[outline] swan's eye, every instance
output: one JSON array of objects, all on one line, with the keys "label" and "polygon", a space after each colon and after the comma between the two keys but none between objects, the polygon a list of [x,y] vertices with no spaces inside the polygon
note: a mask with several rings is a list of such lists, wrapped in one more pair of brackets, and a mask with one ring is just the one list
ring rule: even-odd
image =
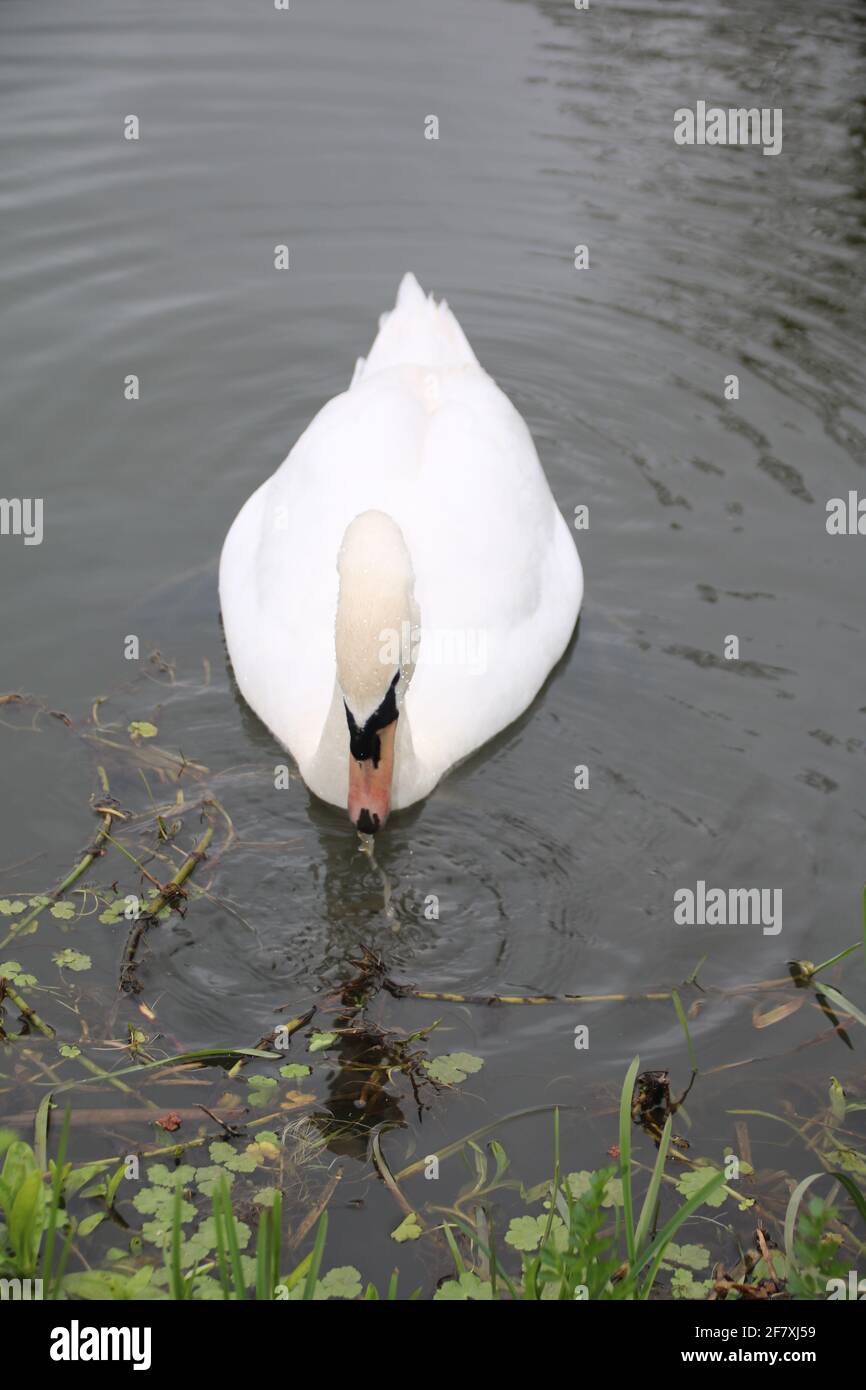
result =
[{"label": "swan's eye", "polygon": [[360,763],[371,758],[374,768],[378,766],[380,755],[380,746],[379,731],[394,722],[399,716],[396,700],[396,688],[400,675],[399,669],[393,679],[381,704],[366,721],[363,726],[359,726],[344,698],[344,704],[350,736],[350,750],[353,757]]}]

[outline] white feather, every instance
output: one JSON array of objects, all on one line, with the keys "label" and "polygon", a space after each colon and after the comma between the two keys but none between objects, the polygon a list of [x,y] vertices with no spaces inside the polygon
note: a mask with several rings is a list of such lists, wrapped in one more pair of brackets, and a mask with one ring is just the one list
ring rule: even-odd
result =
[{"label": "white feather", "polygon": [[[426,795],[449,768],[514,720],[529,704],[567,645],[583,600],[582,568],[572,537],[555,504],[524,421],[477,360],[452,311],[424,295],[413,275],[407,275],[368,355],[358,361],[350,389],[324,405],[275,474],[246,502],[227,535],[220,564],[220,594],[228,649],[243,697],[294,756],[310,789],[330,803],[346,805],[348,734],[336,687],[335,624],[338,589],[337,558],[347,526],[365,510],[380,510],[396,521],[409,551],[422,630],[418,664],[405,694],[398,731],[393,806],[406,806]],[[444,663],[423,659],[449,636],[486,651],[483,671],[479,659]]]}]

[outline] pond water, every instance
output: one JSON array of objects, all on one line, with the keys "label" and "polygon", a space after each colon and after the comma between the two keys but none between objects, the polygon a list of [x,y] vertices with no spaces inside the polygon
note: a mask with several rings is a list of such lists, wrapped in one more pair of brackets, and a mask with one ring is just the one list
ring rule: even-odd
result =
[{"label": "pond water", "polygon": [[[393,1169],[521,1109],[562,1105],[567,1167],[598,1168],[616,1139],[616,1091],[633,1054],[684,1089],[692,1069],[672,1003],[640,996],[682,984],[698,964],[707,995],[682,989],[701,1072],[687,1103],[693,1150],[716,1156],[735,1139],[733,1107],[814,1109],[832,1072],[855,1091],[862,1069],[860,1036],[848,1051],[811,1002],[769,1030],[755,1030],[750,982],[785,976],[788,959],[822,960],[858,938],[865,861],[864,537],[827,535],[826,501],[866,487],[864,10],[852,1],[595,3],[586,14],[554,0],[294,1],[288,14],[266,4],[4,0],[0,14],[4,496],[44,498],[43,544],[0,537],[0,691],[33,692],[74,724],[3,708],[0,896],[49,889],[89,843],[98,762],[123,808],[141,811],[168,786],[155,770],[146,790],[134,755],[100,745],[90,709],[123,747],[131,719],[158,726],[157,743],[209,769],[187,777],[226,808],[236,839],[196,875],[210,894],[147,935],[136,997],[113,998],[126,932],[89,914],[76,924],[48,917],[14,951],[47,984],[58,979],[50,955],[72,945],[94,962],[73,984],[93,1042],[125,1037],[128,1022],[161,1035],[155,1049],[253,1045],[284,1019],[316,1005],[319,1028],[362,945],[418,990],[465,995],[625,994],[630,1002],[496,1006],[376,995],[367,1021],[409,1033],[439,1021],[429,1052],[471,1051],[485,1063],[457,1092],[415,1098],[398,1076],[367,1116],[337,1062],[316,1071],[317,1110],[357,1122],[335,1150],[344,1179],[331,1204],[330,1258],[381,1280],[396,1263],[425,1288],[446,1266],[440,1253],[388,1241],[400,1213],[368,1160],[369,1127],[396,1122],[381,1142]],[[298,779],[276,791],[273,771],[285,755],[234,690],[220,629],[215,570],[223,538],[241,502],[277,466],[319,406],[346,386],[405,270],[452,305],[479,357],[528,421],[562,513],[588,506],[589,528],[577,533],[588,589],[577,638],[527,715],[380,835],[372,863],[344,815],[313,800]],[[677,146],[672,112],[698,101],[784,109],[784,149]],[[676,925],[673,893],[698,884],[783,890],[783,929]],[[520,1176],[536,1182],[549,1172],[552,1122],[545,1111],[497,1130]],[[762,1167],[801,1171],[772,1121],[751,1121]],[[86,881],[135,890],[138,870],[115,852]],[[41,994],[39,1007],[68,1042],[81,1042],[80,1018]],[[113,1124],[111,1143],[78,1138],[79,1156],[141,1141],[140,1129]],[[196,810],[177,835],[184,852],[201,832]],[[461,1182],[455,1165],[443,1167],[443,1202]],[[273,269],[277,243],[290,246],[290,270]],[[127,374],[140,377],[140,400],[123,399]],[[128,113],[140,118],[139,141],[122,138]],[[141,663],[124,659],[129,634],[140,638]],[[590,1048],[575,1049],[575,1025],[589,1024]],[[427,115],[439,116],[439,140],[423,138]],[[728,375],[739,376],[739,400],[724,399]],[[589,268],[574,268],[576,244],[588,246]],[[574,789],[575,766],[588,767],[589,788]],[[88,1105],[113,1105],[118,1097],[93,1090]]]}]

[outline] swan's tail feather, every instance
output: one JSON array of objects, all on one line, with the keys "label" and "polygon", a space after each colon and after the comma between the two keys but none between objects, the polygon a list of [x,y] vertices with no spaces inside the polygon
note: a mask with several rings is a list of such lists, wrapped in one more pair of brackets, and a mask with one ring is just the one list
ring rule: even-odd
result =
[{"label": "swan's tail feather", "polygon": [[352,382],[384,368],[410,364],[438,368],[478,365],[475,355],[458,321],[444,300],[437,304],[432,295],[426,296],[414,275],[410,271],[403,278],[400,284],[394,309],[381,316],[378,334],[365,362],[359,361]]}]

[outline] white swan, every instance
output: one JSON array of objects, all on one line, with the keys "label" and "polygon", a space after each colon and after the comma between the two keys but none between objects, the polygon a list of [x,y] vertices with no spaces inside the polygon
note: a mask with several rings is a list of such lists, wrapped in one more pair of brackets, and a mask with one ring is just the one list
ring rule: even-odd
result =
[{"label": "white swan", "polygon": [[575,544],[550,492],[527,427],[518,412],[479,364],[452,311],[424,295],[413,275],[405,275],[392,313],[384,315],[369,357],[358,361],[349,390],[325,404],[272,477],[247,500],[227,535],[220,562],[220,597],[228,650],[242,696],[294,756],[306,785],[321,799],[345,808],[361,831],[379,830],[391,808],[406,807],[427,795],[447,770],[509,724],[527,707],[567,645],[580,609],[584,579]]}]

